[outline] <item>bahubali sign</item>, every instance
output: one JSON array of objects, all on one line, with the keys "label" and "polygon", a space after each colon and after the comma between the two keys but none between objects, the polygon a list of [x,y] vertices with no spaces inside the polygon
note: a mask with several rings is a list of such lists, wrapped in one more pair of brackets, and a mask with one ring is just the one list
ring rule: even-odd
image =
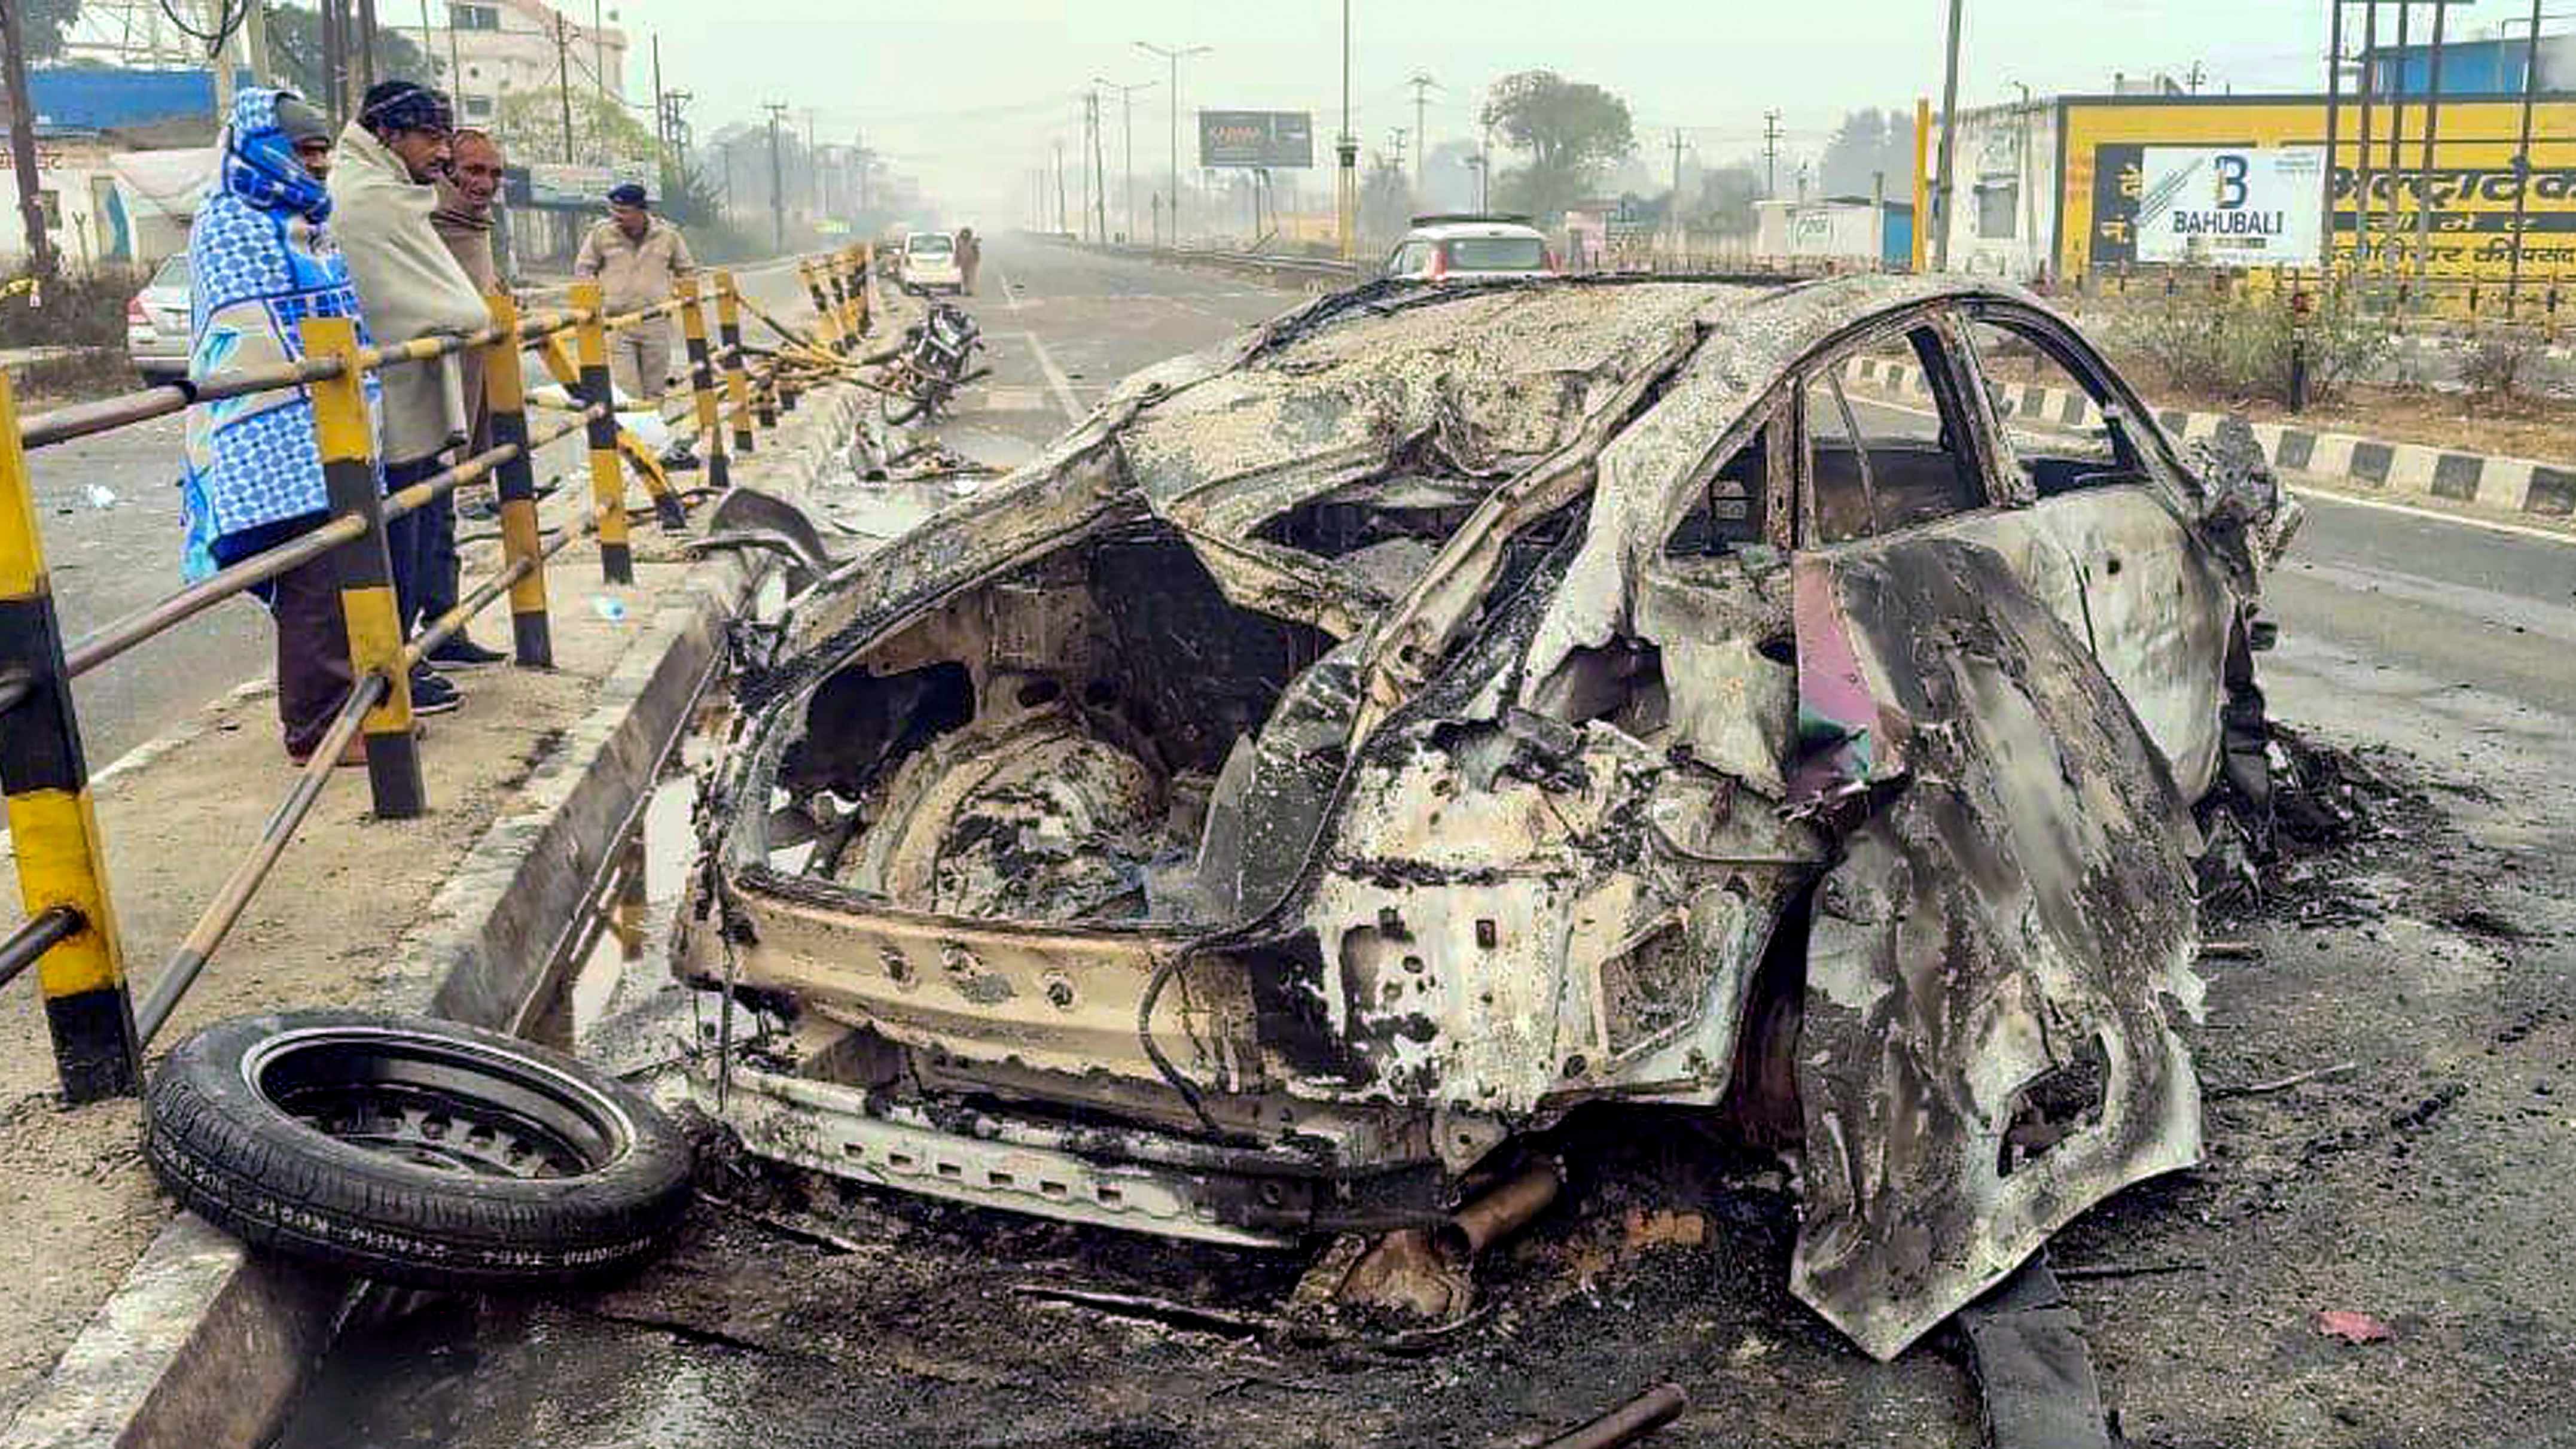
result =
[{"label": "bahubali sign", "polygon": [[2320,258],[2324,152],[2318,147],[2204,148],[2150,146],[2141,148],[2135,221],[2136,259],[2143,262],[2241,266],[2260,265],[2314,266]]}]

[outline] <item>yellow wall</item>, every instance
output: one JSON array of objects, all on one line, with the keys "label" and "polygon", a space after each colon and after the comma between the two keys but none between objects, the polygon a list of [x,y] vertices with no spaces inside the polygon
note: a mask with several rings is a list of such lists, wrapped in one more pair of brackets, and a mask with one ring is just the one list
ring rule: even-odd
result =
[{"label": "yellow wall", "polygon": [[[2064,108],[2057,249],[2060,275],[2074,277],[2118,268],[2116,218],[2097,216],[2097,154],[2106,146],[2114,163],[2123,159],[2118,147],[2324,145],[2327,108],[2320,97],[2280,99],[2177,99],[2164,102],[2067,99]],[[2439,107],[2428,274],[2445,279],[2503,278],[2509,273],[2515,186],[2511,163],[2517,145],[2521,106],[2515,100],[2447,100]],[[2532,175],[2526,206],[2522,274],[2526,283],[2576,283],[2576,102],[2562,97],[2534,104]],[[2372,106],[2372,257],[2394,248],[2403,273],[2412,273],[2426,110],[2414,99],[2404,108],[2398,174],[2389,175],[2392,112],[2383,96]],[[2360,107],[2347,97],[2341,109],[2335,153],[2337,212],[2334,258],[2339,267],[2354,261],[2355,173],[2360,161]],[[2135,197],[2134,176],[2113,179]]]}]

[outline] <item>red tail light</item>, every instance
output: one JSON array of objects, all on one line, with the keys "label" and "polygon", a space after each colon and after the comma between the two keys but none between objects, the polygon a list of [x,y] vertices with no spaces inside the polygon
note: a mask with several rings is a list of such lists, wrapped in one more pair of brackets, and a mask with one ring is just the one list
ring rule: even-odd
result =
[{"label": "red tail light", "polygon": [[1558,258],[1551,247],[1544,247],[1542,253],[1544,270],[1550,273],[1555,273],[1561,270]]},{"label": "red tail light", "polygon": [[126,310],[126,319],[131,325],[149,325],[150,319],[138,295],[130,298]]},{"label": "red tail light", "polygon": [[1446,243],[1437,245],[1432,248],[1428,276],[1431,281],[1444,279],[1448,271],[1448,249]]}]

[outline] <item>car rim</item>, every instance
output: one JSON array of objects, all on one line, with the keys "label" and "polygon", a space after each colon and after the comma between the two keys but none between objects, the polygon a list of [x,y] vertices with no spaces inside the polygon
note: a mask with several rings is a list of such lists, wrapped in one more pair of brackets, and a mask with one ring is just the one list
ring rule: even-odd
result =
[{"label": "car rim", "polygon": [[634,1126],[621,1108],[587,1084],[536,1060],[466,1041],[354,1026],[286,1032],[262,1044],[244,1059],[244,1078],[265,1102],[312,1130],[359,1149],[441,1172],[498,1178],[561,1178],[598,1171],[624,1154],[634,1140]]}]

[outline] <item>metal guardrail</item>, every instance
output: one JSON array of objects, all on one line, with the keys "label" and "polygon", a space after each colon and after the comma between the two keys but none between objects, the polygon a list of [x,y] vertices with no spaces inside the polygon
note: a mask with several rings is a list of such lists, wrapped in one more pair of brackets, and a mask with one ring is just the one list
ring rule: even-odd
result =
[{"label": "metal guardrail", "polygon": [[[731,453],[746,453],[813,379],[836,374],[871,323],[865,247],[800,260],[825,340],[819,344],[757,311],[783,342],[758,365],[740,339],[738,288],[731,273],[715,272],[711,291],[689,278],[672,299],[628,314],[607,315],[596,283],[576,284],[570,308],[523,315],[509,295],[490,297],[490,324],[469,334],[361,349],[349,318],[310,318],[299,324],[303,360],[140,391],[20,418],[6,375],[0,373],[0,778],[27,919],[0,941],[0,984],[37,969],[64,1095],[72,1104],[138,1092],[142,1050],[170,1017],[271,873],[353,740],[364,739],[373,810],[379,820],[417,816],[427,808],[410,700],[411,667],[506,593],[512,604],[515,664],[540,669],[553,663],[545,567],[573,538],[596,532],[605,580],[633,580],[623,459],[636,467],[665,527],[685,527],[683,503],[649,452],[617,424],[606,354],[609,334],[678,317],[689,344],[691,410],[711,492],[729,486]],[[324,558],[334,559],[354,687],[260,836],[159,974],[139,1011],[131,998],[70,682],[226,599]],[[309,391],[332,517],[315,529],[220,570],[65,647],[50,588],[28,465],[29,452],[219,400],[290,388]],[[467,352],[480,351],[493,445],[391,493],[384,489],[362,385],[367,373]],[[500,502],[503,565],[406,644],[393,595],[385,526],[467,483],[490,477]],[[583,526],[543,534],[532,463],[539,449],[578,430],[587,434],[593,488]],[[531,432],[523,354],[534,349],[576,399],[562,424]],[[722,347],[709,347],[705,310],[713,300]]]}]

